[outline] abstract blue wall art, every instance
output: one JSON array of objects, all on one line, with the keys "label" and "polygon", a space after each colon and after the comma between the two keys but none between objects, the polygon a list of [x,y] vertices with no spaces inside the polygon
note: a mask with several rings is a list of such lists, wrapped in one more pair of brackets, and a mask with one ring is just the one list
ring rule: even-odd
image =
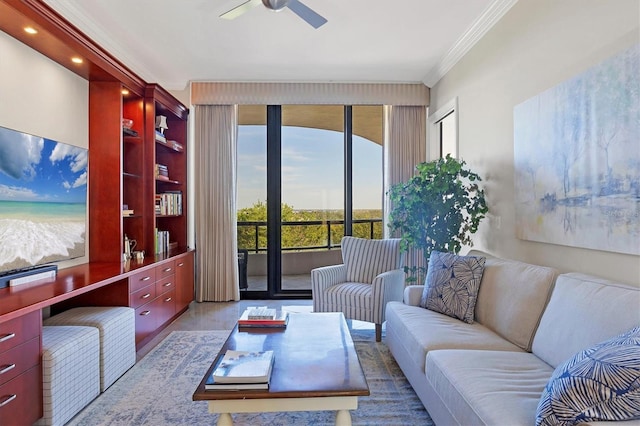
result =
[{"label": "abstract blue wall art", "polygon": [[514,108],[514,142],[516,234],[519,239],[622,253],[640,255],[640,43],[596,65],[580,74],[525,101]]}]

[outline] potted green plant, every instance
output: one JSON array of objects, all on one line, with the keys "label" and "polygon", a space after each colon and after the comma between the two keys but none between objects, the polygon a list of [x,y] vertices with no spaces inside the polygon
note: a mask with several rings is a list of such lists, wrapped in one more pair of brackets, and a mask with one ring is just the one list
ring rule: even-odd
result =
[{"label": "potted green plant", "polygon": [[[481,221],[488,211],[483,190],[477,185],[481,180],[480,176],[465,167],[466,163],[447,154],[446,158],[421,163],[416,166],[416,174],[407,181],[393,185],[388,192],[392,204],[388,225],[392,233],[398,232],[403,250],[421,249],[427,263],[432,250],[458,254],[463,245],[472,245],[471,235],[476,232]],[[422,282],[426,272],[426,267],[405,267],[408,282]]]}]

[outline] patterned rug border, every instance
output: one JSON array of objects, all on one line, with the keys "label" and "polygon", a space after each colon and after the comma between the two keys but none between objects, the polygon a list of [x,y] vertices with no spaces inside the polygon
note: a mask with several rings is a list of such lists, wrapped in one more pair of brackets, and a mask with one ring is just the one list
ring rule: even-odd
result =
[{"label": "patterned rug border", "polygon": [[[75,417],[67,426],[183,425],[215,424],[218,416],[208,413],[206,401],[191,401],[192,395],[210,364],[231,331],[187,331],[177,330],[170,333],[121,378]],[[371,391],[371,396],[359,398],[359,408],[351,412],[353,425],[399,425],[412,424],[433,425],[431,419],[390,353],[384,341],[376,344],[373,330],[353,329],[351,333]],[[233,414],[234,425],[334,425],[335,413],[330,411],[304,412]]]}]

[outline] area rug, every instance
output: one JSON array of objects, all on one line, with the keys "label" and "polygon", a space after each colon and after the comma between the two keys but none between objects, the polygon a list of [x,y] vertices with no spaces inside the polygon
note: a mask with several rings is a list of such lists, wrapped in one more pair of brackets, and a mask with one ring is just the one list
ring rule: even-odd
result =
[{"label": "area rug", "polygon": [[[191,396],[230,332],[224,331],[174,331],[130,370],[74,418],[68,425],[78,426],[83,425],[212,425],[217,421],[217,415],[207,413],[207,402],[191,400]],[[359,398],[359,408],[351,413],[353,425],[434,425],[428,414],[391,355],[384,342],[376,343],[373,330],[352,330],[352,334],[360,360],[366,375],[371,395]],[[335,425],[335,411],[246,414],[233,414],[234,425]]]}]

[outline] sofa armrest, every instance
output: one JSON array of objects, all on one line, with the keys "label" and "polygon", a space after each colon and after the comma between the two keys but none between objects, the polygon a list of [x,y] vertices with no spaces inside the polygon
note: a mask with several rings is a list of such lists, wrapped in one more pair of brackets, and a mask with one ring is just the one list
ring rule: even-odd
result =
[{"label": "sofa armrest", "polygon": [[419,306],[420,302],[424,289],[424,285],[410,285],[405,288],[404,293],[404,298],[403,300],[404,304],[411,306]]},{"label": "sofa armrest", "polygon": [[386,304],[391,301],[402,301],[404,286],[405,288],[405,273],[403,269],[397,269],[384,272],[376,276],[372,283],[372,297],[371,297],[373,316],[373,322],[377,324],[382,324],[385,319],[385,312]]}]

